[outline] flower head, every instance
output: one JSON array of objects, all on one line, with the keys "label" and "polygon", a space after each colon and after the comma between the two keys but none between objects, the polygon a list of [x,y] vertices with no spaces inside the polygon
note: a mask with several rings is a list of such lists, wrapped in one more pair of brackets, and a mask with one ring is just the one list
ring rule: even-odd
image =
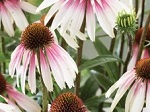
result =
[{"label": "flower head", "polygon": [[[123,74],[123,76],[112,86],[110,88],[107,92],[106,95],[106,97],[110,97],[111,94],[118,88],[117,92],[112,103],[110,110],[110,112],[112,112],[117,104],[121,98],[129,88],[130,88],[130,89],[126,98],[125,107],[125,112],[141,112],[143,108],[145,102],[147,112],[149,112],[150,110],[150,95],[149,97],[150,91],[150,58],[145,58],[140,60],[139,60],[135,66],[136,67],[131,69],[133,70],[130,70]],[[131,88],[130,87],[131,85]]]},{"label": "flower head", "polygon": [[42,77],[45,85],[49,91],[53,91],[52,72],[54,78],[58,85],[61,89],[65,88],[65,81],[70,89],[73,85],[74,87],[74,82],[76,75],[78,71],[77,67],[74,61],[66,51],[57,44],[55,43],[53,35],[49,29],[41,23],[34,23],[30,25],[29,25],[22,34],[21,38],[21,42],[19,46],[15,49],[11,56],[11,60],[9,66],[9,72],[12,77],[15,73],[15,70],[18,78],[19,76],[19,70],[22,64],[23,68],[21,74],[21,84],[22,90],[25,94],[25,84],[26,74],[28,70],[28,81],[31,92],[35,92],[36,90],[36,66]]},{"label": "flower head", "polygon": [[[15,22],[16,26],[21,30],[23,31],[28,24],[28,22],[22,10],[23,10],[30,13],[35,14],[36,7],[28,3],[21,0],[1,0],[0,3],[0,22],[1,24],[1,20],[5,31],[7,32],[9,36],[14,36],[14,33],[13,22]],[[1,25],[0,23],[0,27],[1,29]]]},{"label": "flower head", "polygon": [[[141,28],[137,30],[136,33],[135,38],[132,49],[133,49],[133,54],[131,59],[128,65],[128,70],[133,68],[136,63],[137,56],[140,42],[141,37],[143,30],[143,28]],[[146,37],[145,46],[142,53],[141,59],[145,58],[149,58],[150,57],[149,46],[147,42],[150,41],[150,27],[149,25],[148,31]]]},{"label": "flower head", "polygon": [[63,94],[62,94],[55,99],[52,103],[50,107],[50,108],[49,112],[88,112],[86,107],[84,105],[81,99],[74,94],[72,93],[65,93]]},{"label": "flower head", "polygon": [[48,0],[44,0],[38,8],[37,11],[39,11],[47,7],[52,5],[52,6],[45,18],[45,25],[53,15],[56,14],[51,27],[51,30],[55,30],[59,25],[61,28],[61,30],[60,30],[62,34],[68,30],[70,31],[71,36],[73,36],[78,32],[76,31],[80,31],[81,26],[84,20],[84,16],[86,16],[86,29],[89,36],[92,41],[96,40],[95,39],[95,17],[95,13],[99,23],[102,28],[109,36],[114,37],[113,28],[115,27],[116,17],[118,12],[125,8],[126,8],[122,3],[117,0],[66,0],[54,0],[56,1]]},{"label": "flower head", "polygon": [[[41,107],[32,99],[17,91],[17,90],[7,83],[5,79],[1,73],[0,75],[0,97],[3,97],[5,100],[9,105],[4,104],[0,103],[0,110],[3,109],[6,111],[7,112],[8,112],[9,109],[13,110],[12,112],[16,112],[15,110],[20,110],[18,106],[14,103],[14,101],[21,107],[28,112],[39,112],[41,111]],[[4,107],[2,108],[1,109],[1,105],[4,105]],[[8,107],[8,108],[5,107],[9,106]]]}]

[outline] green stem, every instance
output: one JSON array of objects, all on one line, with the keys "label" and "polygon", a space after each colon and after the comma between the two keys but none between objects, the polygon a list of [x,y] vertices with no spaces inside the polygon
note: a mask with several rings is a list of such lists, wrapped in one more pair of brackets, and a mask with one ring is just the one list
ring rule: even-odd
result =
[{"label": "green stem", "polygon": [[[77,51],[77,61],[76,59],[77,66],[80,66],[82,62],[82,57],[83,45],[83,41],[81,40],[77,41],[79,42],[78,45],[79,43],[79,47]],[[75,92],[77,96],[79,96],[80,82],[81,73],[79,72],[77,75],[75,82]],[[86,21],[85,16],[80,30],[83,34],[85,31],[85,27]]]},{"label": "green stem", "polygon": [[137,59],[136,62],[140,60],[144,46],[145,41],[148,29],[150,21],[150,13],[149,11],[148,15],[145,25],[143,29],[142,35],[141,36],[140,43],[138,51]]},{"label": "green stem", "polygon": [[39,71],[40,73],[39,74],[42,88],[42,96],[43,94],[42,99],[42,103],[43,109],[42,107],[42,112],[47,112],[48,106],[48,92],[46,87],[43,81],[42,75],[41,72],[40,57],[40,53],[39,48],[37,52],[37,56],[39,67]]},{"label": "green stem", "polygon": [[125,64],[123,72],[124,74],[126,72],[128,64],[132,55],[132,48],[133,40],[131,35],[129,34],[127,34],[128,36],[129,49],[125,62]]},{"label": "green stem", "polygon": [[141,28],[143,24],[144,15],[145,9],[144,11],[145,7],[145,0],[143,0],[142,5],[142,10],[140,23],[140,28]]}]

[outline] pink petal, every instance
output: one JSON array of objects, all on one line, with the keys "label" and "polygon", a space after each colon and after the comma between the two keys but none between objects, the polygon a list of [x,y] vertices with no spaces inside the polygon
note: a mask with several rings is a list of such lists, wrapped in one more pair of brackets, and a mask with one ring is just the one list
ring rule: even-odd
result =
[{"label": "pink petal", "polygon": [[8,95],[12,97],[17,103],[17,104],[27,111],[28,112],[41,112],[41,108],[34,100],[27,96],[17,91],[13,88],[9,86],[8,88],[7,86],[7,91]]},{"label": "pink petal", "polygon": [[29,86],[31,90],[32,93],[35,93],[36,91],[36,76],[35,71],[36,73],[35,68],[35,54],[36,53],[32,52],[30,60],[29,71],[28,76],[28,80]]},{"label": "pink petal", "polygon": [[31,56],[31,51],[27,50],[25,50],[24,52],[23,59],[24,57],[23,65],[23,69],[21,75],[21,84],[22,92],[25,93],[25,83],[27,70],[30,60]]},{"label": "pink petal", "polygon": [[149,112],[150,110],[150,81],[147,82],[147,87],[146,100],[146,108],[147,112]]},{"label": "pink petal", "polygon": [[53,91],[53,84],[51,74],[50,68],[48,62],[47,60],[46,62],[46,59],[42,50],[40,50],[40,59],[41,73],[43,74],[41,74],[45,85],[46,87],[49,91]]}]

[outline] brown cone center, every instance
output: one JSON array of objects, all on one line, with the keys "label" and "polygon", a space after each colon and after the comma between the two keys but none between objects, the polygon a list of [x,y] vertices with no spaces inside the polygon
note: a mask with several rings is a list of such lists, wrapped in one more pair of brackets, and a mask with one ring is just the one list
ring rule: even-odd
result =
[{"label": "brown cone center", "polygon": [[53,102],[51,106],[50,112],[86,112],[87,110],[83,103],[81,99],[76,96],[75,94],[71,93],[65,93],[63,94],[62,94],[56,98]]},{"label": "brown cone center", "polygon": [[150,58],[144,58],[146,59],[141,59],[141,60],[137,62],[136,67],[135,65],[136,74],[138,77],[144,79],[142,80],[149,79],[150,79]]},{"label": "brown cone center", "polygon": [[53,42],[53,36],[51,32],[50,32],[48,28],[41,23],[34,23],[30,25],[29,25],[22,34],[21,38],[21,42],[25,47],[27,49],[34,50],[38,48],[42,48],[47,45],[50,45],[51,42]]}]

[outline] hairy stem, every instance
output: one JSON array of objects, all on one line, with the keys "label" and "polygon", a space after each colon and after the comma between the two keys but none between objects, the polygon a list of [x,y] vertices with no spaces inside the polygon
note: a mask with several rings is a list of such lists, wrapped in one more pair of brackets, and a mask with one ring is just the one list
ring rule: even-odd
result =
[{"label": "hairy stem", "polygon": [[148,15],[145,25],[143,29],[142,35],[141,36],[140,43],[138,51],[137,59],[136,62],[140,60],[144,46],[145,41],[148,29],[150,21],[150,13],[149,11]]}]

